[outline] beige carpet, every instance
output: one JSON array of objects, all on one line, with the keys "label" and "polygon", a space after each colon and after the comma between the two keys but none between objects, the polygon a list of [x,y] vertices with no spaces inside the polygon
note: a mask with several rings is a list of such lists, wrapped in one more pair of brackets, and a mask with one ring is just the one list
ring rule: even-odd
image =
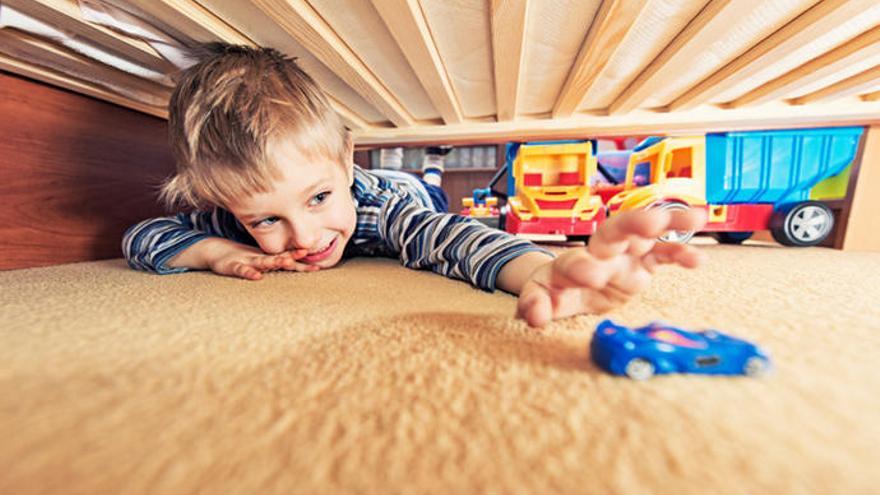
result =
[{"label": "beige carpet", "polygon": [[701,271],[662,270],[651,290],[611,316],[623,323],[640,324],[659,318],[693,328],[712,326],[757,341],[773,354],[777,371],[765,379],[671,376],[638,383],[604,374],[589,361],[587,347],[597,316],[580,317],[557,323],[541,334],[512,318],[515,300],[506,294],[487,294],[432,274],[405,270],[390,260],[360,259],[334,270],[312,274],[273,274],[257,284],[200,273],[163,277],[132,272],[117,260],[0,273],[0,493],[128,494],[147,493],[764,493],[868,494],[880,491],[880,254],[845,253],[818,248],[801,250],[761,245],[734,247],[705,245],[710,261]]}]

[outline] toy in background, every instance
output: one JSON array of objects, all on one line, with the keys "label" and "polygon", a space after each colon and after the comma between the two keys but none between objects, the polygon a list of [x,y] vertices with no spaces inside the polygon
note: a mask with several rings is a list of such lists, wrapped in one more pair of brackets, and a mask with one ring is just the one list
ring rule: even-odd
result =
[{"label": "toy in background", "polygon": [[[721,243],[740,243],[749,238],[754,231],[769,229],[777,242],[789,246],[812,246],[820,243],[831,233],[835,219],[830,209],[817,199],[838,199],[845,196],[849,173],[863,129],[859,127],[715,133],[694,137],[649,138],[635,148],[629,158],[624,182],[615,186],[600,186],[595,192],[606,200],[610,215],[623,211],[644,208],[683,209],[702,206],[708,210],[708,222],[703,230],[712,233]],[[695,232],[672,232],[661,239],[674,242],[687,242]]]},{"label": "toy in background", "polygon": [[590,346],[591,357],[596,364],[612,374],[623,375],[636,380],[645,380],[657,374],[680,373],[692,373],[714,375],[737,375],[758,376],[770,371],[771,363],[769,355],[752,343],[712,330],[692,332],[657,322],[638,328],[633,329],[604,320],[596,328]]},{"label": "toy in background", "polygon": [[503,223],[508,232],[541,240],[548,237],[581,239],[593,234],[606,215],[606,210],[601,198],[591,193],[590,180],[597,170],[597,163],[593,153],[593,142],[563,142],[555,143],[512,145],[508,148],[508,187],[507,206]]},{"label": "toy in background", "polygon": [[478,188],[473,190],[473,195],[462,199],[463,208],[461,212],[461,216],[466,216],[478,218],[493,217],[498,217],[500,213],[498,206],[498,198],[492,195],[491,188]]}]

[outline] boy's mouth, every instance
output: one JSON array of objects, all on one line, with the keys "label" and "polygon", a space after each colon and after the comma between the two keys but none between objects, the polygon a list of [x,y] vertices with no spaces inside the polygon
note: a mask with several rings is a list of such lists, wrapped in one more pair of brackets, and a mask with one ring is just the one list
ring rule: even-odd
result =
[{"label": "boy's mouth", "polygon": [[330,256],[333,252],[337,242],[338,237],[334,237],[334,239],[324,248],[318,251],[309,254],[302,259],[302,261],[309,262],[318,262],[323,260]]}]

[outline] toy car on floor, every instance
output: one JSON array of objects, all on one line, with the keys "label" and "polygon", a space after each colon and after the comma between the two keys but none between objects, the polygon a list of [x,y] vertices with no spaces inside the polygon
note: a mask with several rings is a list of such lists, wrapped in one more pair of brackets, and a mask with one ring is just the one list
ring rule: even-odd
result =
[{"label": "toy car on floor", "polygon": [[645,380],[656,374],[681,373],[693,373],[715,375],[738,375],[757,376],[765,373],[770,369],[771,363],[769,356],[754,344],[713,330],[693,332],[656,322],[643,327],[632,329],[614,323],[610,320],[605,320],[596,327],[591,344],[591,357],[596,364],[612,374],[623,375],[636,380]]}]

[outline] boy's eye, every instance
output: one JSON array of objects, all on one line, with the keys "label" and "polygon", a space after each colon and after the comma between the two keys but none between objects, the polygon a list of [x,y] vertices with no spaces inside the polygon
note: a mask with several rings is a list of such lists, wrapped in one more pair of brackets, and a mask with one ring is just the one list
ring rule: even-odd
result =
[{"label": "boy's eye", "polygon": [[251,226],[252,228],[265,227],[270,226],[278,221],[278,217],[273,216],[254,222]]},{"label": "boy's eye", "polygon": [[324,202],[329,195],[330,195],[330,191],[325,191],[315,195],[309,203],[310,206],[316,206]]}]

